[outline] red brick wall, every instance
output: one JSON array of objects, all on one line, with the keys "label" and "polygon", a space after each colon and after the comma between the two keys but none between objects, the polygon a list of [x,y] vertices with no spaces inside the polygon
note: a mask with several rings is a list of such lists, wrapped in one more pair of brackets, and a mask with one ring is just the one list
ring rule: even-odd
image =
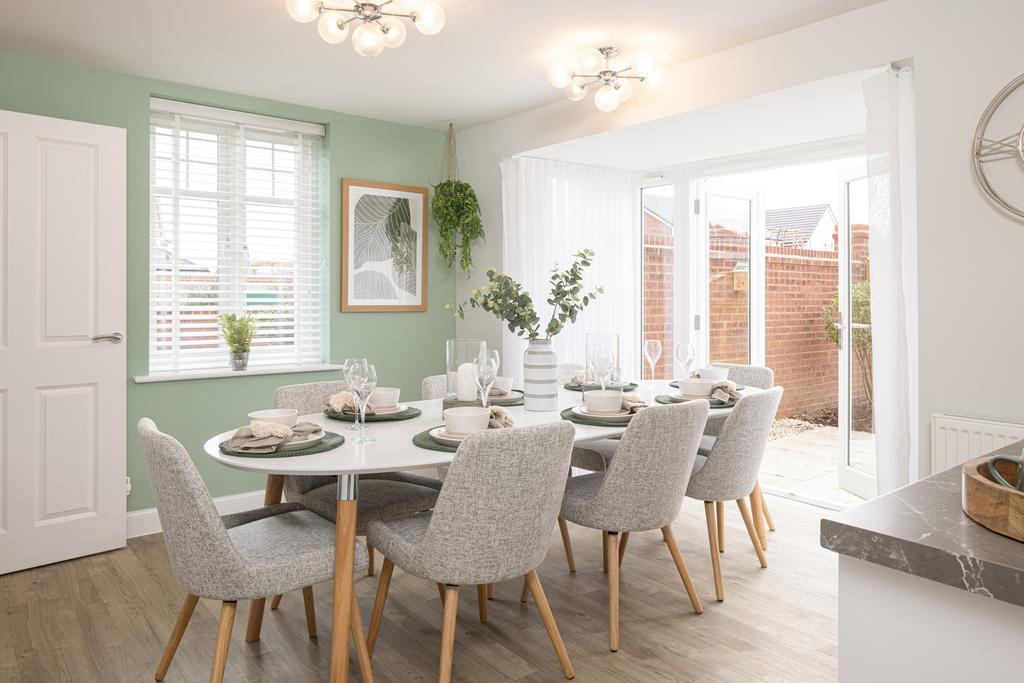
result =
[{"label": "red brick wall", "polygon": [[[643,340],[654,339],[662,341],[662,354],[656,366],[655,379],[671,379],[673,375],[674,328],[673,307],[673,275],[674,253],[673,236],[670,227],[649,213],[644,212],[642,229],[643,259],[643,284],[642,288],[643,304]],[[651,371],[646,359],[642,359],[644,379],[651,378]]]}]

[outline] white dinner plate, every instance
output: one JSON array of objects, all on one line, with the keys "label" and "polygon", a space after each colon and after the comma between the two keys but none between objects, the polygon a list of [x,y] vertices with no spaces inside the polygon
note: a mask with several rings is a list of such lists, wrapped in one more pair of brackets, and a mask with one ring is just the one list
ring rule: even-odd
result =
[{"label": "white dinner plate", "polygon": [[325,437],[325,432],[321,431],[320,432],[314,433],[302,440],[293,440],[281,445],[277,450],[284,451],[289,451],[298,450],[314,446],[322,441]]},{"label": "white dinner plate", "polygon": [[389,415],[398,413],[406,410],[406,406],[398,404],[400,405],[392,406],[384,408],[374,408],[374,415]]},{"label": "white dinner plate", "polygon": [[429,431],[430,436],[439,442],[447,445],[458,446],[470,435],[468,434],[460,434],[447,432],[447,430],[443,427],[435,427]]},{"label": "white dinner plate", "polygon": [[572,408],[573,412],[578,415],[590,419],[597,419],[613,421],[628,421],[632,415],[628,410],[623,409],[614,413],[610,413],[589,411],[585,405],[577,405]]}]

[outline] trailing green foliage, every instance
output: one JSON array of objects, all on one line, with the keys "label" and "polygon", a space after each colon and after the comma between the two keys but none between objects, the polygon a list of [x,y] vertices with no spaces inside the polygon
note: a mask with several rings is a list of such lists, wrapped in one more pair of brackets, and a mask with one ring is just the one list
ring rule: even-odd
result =
[{"label": "trailing green foliage", "polygon": [[224,339],[232,353],[245,353],[250,351],[251,343],[255,330],[255,322],[251,315],[239,315],[232,313],[228,314],[220,314],[218,318]]},{"label": "trailing green foliage", "polygon": [[[853,324],[864,324],[868,326],[864,328],[856,327],[851,330],[852,349],[857,359],[862,381],[865,388],[865,398],[868,405],[873,406],[872,346],[871,325],[871,293],[869,281],[860,281],[853,285],[850,292],[851,306],[850,318]],[[839,295],[838,291],[833,294],[832,300],[823,308],[822,315],[827,340],[838,346],[840,342],[840,330],[835,327],[835,323],[839,322]]]},{"label": "trailing green foliage", "polygon": [[439,251],[447,267],[452,267],[458,255],[459,265],[468,274],[472,261],[471,246],[473,241],[484,236],[479,204],[475,192],[469,183],[449,178],[435,186],[431,203],[433,220],[438,224],[440,239]]},{"label": "trailing green foliage", "polygon": [[[518,336],[533,340],[539,338],[541,331],[541,320],[536,311],[530,294],[524,291],[522,285],[507,275],[492,269],[487,270],[488,283],[484,288],[474,290],[466,302],[454,307],[456,317],[464,318],[466,304],[474,308],[480,308],[491,313],[506,324],[509,330]],[[544,329],[545,336],[549,339],[561,332],[567,323],[575,322],[578,314],[605,289],[600,286],[587,293],[583,292],[582,283],[585,269],[590,267],[594,251],[586,249],[575,254],[573,264],[566,270],[553,269],[550,279],[551,289],[550,297],[546,301],[554,310]]]}]

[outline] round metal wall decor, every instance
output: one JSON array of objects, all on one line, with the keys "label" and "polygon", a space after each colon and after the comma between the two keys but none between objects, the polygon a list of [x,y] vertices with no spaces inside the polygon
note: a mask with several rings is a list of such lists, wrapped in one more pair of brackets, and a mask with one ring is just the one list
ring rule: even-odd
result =
[{"label": "round metal wall decor", "polygon": [[973,143],[973,158],[975,174],[984,192],[999,206],[1016,217],[1024,220],[1024,87],[1024,73],[1000,91],[984,111],[977,127]]}]

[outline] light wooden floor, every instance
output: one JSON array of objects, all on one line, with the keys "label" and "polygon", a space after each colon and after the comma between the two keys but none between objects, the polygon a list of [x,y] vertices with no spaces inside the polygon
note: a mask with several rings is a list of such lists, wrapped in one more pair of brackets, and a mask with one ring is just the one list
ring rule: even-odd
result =
[{"label": "light wooden floor", "polygon": [[[538,570],[580,681],[834,681],[836,677],[836,562],[833,554],[818,547],[819,509],[768,496],[779,531],[769,535],[769,569],[760,570],[735,504],[727,507],[726,551],[723,557],[726,600],[715,602],[702,504],[688,500],[673,528],[706,611],[694,615],[659,531],[632,535],[622,571],[621,650],[613,654],[607,650],[606,586],[601,566],[600,533],[571,526],[579,572],[568,574],[556,529],[546,562]],[[126,549],[0,577],[0,681],[150,681],[184,596],[171,574],[160,535],[132,539]],[[534,606],[519,603],[519,581],[498,585],[486,626],[478,621],[475,589],[462,589],[453,678],[458,681],[564,681]],[[240,603],[227,664],[226,681],[294,682],[327,679],[330,643],[330,585],[315,587],[319,639],[307,638],[301,592],[286,595],[278,612],[267,612],[260,643],[243,642],[248,605]],[[436,586],[396,570],[373,663],[376,681],[436,681],[441,614]],[[199,604],[166,679],[169,683],[207,680],[220,604],[203,600]],[[365,625],[368,621],[377,578],[360,577],[356,582]]]}]

